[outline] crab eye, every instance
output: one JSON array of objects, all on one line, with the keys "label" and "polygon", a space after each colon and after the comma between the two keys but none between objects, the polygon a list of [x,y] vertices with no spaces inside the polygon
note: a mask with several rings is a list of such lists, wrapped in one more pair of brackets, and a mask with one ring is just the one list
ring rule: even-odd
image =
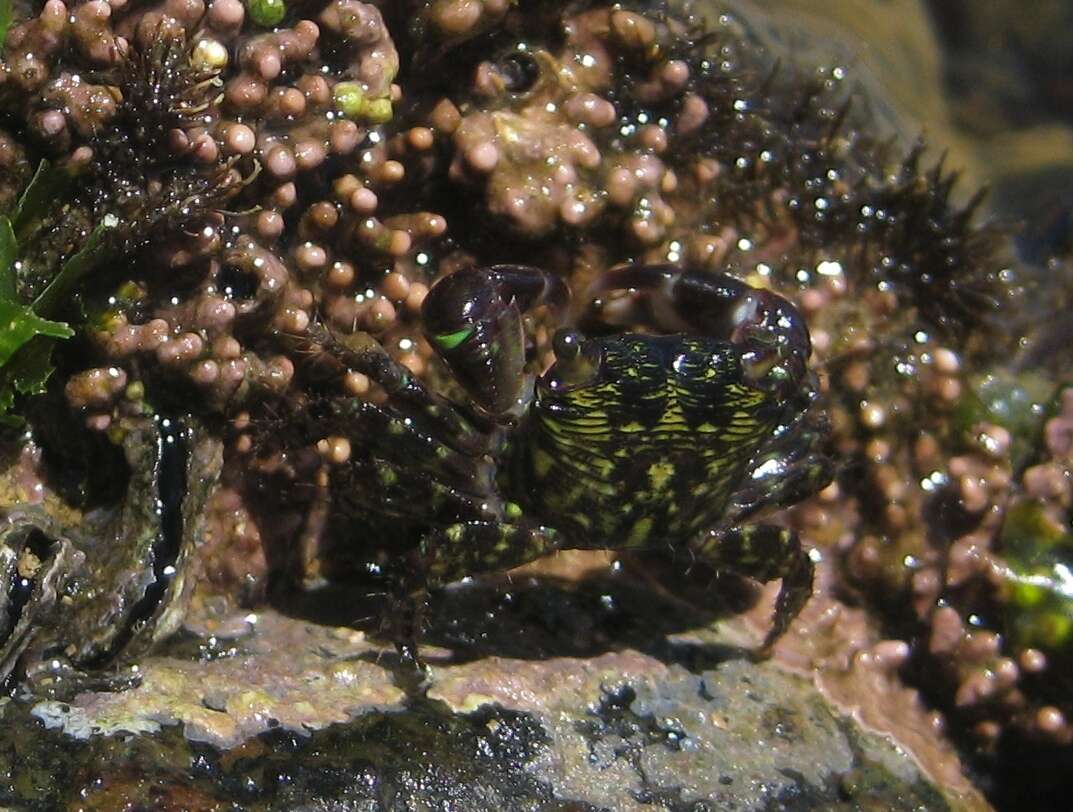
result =
[{"label": "crab eye", "polygon": [[557,359],[562,362],[568,362],[574,360],[580,355],[582,347],[582,338],[578,332],[567,330],[558,330],[553,338],[553,350]]},{"label": "crab eye", "polygon": [[585,340],[580,333],[566,329],[560,329],[553,338],[553,348],[557,362],[548,370],[543,379],[544,384],[554,390],[563,390],[589,384],[597,377],[600,367],[601,353],[595,342]]},{"label": "crab eye", "polygon": [[441,349],[445,351],[453,350],[473,336],[476,329],[475,325],[469,325],[456,331],[432,336],[433,342]]},{"label": "crab eye", "polygon": [[498,61],[496,69],[502,79],[505,89],[512,93],[524,93],[528,91],[535,85],[540,73],[540,68],[535,58],[528,52],[520,51],[511,54]]}]

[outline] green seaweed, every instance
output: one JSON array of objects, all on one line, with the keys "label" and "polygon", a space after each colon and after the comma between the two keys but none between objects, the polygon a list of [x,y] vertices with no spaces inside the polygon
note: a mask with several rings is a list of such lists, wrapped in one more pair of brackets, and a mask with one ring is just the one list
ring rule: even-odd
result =
[{"label": "green seaweed", "polygon": [[12,301],[0,299],[0,367],[4,367],[19,350],[36,336],[45,336],[53,338],[70,338],[74,333],[67,324],[42,318],[35,314],[32,308],[20,305]]},{"label": "green seaweed", "polygon": [[72,174],[62,168],[55,167],[46,160],[42,160],[26,188],[23,192],[10,216],[11,224],[15,235],[19,241],[24,243],[35,228],[41,223],[53,202],[70,186]]},{"label": "green seaweed", "polygon": [[1002,550],[1008,569],[1006,573],[1006,625],[1009,633],[1021,646],[1036,646],[1052,651],[1065,648],[1073,641],[1073,584],[1069,578],[1073,566],[1073,538],[1068,529],[1055,523],[1037,502],[1026,502],[1010,509],[1007,513],[1000,539]]},{"label": "green seaweed", "polygon": [[337,83],[333,91],[336,108],[346,117],[355,120],[364,120],[374,124],[382,124],[391,120],[393,113],[391,100],[387,98],[367,98],[360,84],[348,81]]},{"label": "green seaweed", "polygon": [[4,217],[0,219],[0,300],[11,301],[16,300],[17,282],[15,268],[15,263],[17,256],[17,243],[11,223],[8,218]]},{"label": "green seaweed", "polygon": [[0,216],[0,425],[21,425],[21,418],[11,412],[17,396],[42,393],[53,370],[52,355],[56,341],[70,338],[76,333],[67,323],[52,319],[72,297],[83,279],[101,260],[104,249],[104,234],[116,224],[115,217],[107,217],[93,230],[83,248],[64,261],[55,277],[31,305],[19,299],[17,267],[20,249],[44,220],[49,208],[70,183],[71,175],[43,160],[9,216]]},{"label": "green seaweed", "polygon": [[119,224],[116,217],[108,215],[92,231],[84,247],[65,261],[56,276],[34,302],[34,311],[45,314],[53,314],[74,294],[84,277],[100,264],[106,249],[104,238],[107,232]]},{"label": "green seaweed", "polygon": [[964,438],[973,437],[978,423],[989,423],[1004,427],[1010,434],[1012,443],[1011,458],[1014,468],[1019,469],[1029,462],[1041,441],[1043,421],[1053,409],[1056,392],[1055,384],[1043,375],[1033,371],[1009,372],[1001,369],[972,377],[969,389],[961,399],[952,417],[951,426]]},{"label": "green seaweed", "polygon": [[247,0],[247,8],[251,18],[257,25],[264,27],[274,27],[282,21],[286,14],[286,6],[283,0]]},{"label": "green seaweed", "polygon": [[12,7],[11,0],[0,0],[0,50],[6,41],[7,34],[12,22]]},{"label": "green seaweed", "polygon": [[0,217],[0,423],[11,425],[20,423],[18,418],[10,414],[16,394],[34,394],[40,392],[52,371],[51,358],[53,340],[70,338],[75,333],[67,324],[41,317],[33,308],[18,302],[15,274],[17,246],[11,222],[7,217]]}]

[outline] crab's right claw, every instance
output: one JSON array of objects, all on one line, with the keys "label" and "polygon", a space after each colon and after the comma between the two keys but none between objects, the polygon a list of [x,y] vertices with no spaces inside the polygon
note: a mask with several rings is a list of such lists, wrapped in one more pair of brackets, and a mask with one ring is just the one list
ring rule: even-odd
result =
[{"label": "crab's right claw", "polygon": [[524,394],[526,353],[521,314],[543,303],[561,309],[567,302],[568,290],[557,276],[539,269],[524,266],[498,265],[485,268],[468,268],[444,277],[429,290],[422,309],[426,337],[470,396],[484,411],[495,417],[517,412]]}]

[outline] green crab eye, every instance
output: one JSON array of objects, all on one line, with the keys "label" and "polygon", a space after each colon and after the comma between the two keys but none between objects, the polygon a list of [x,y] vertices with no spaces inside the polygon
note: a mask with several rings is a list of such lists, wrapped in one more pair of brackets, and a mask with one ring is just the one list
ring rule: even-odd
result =
[{"label": "green crab eye", "polygon": [[471,337],[475,331],[475,327],[471,325],[456,331],[431,337],[442,350],[451,350],[457,347]]}]

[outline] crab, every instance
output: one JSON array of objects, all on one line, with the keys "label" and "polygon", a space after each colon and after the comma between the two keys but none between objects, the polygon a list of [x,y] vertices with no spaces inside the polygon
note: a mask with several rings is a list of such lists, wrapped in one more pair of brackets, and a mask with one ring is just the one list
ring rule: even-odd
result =
[{"label": "crab", "polygon": [[[751,521],[762,509],[788,507],[828,485],[833,466],[818,448],[825,432],[815,376],[807,366],[811,340],[803,318],[789,301],[770,291],[754,288],[727,274],[657,265],[632,265],[606,271],[590,291],[589,301],[553,335],[554,363],[539,376],[527,374],[523,314],[542,305],[563,316],[568,311],[568,289],[554,273],[525,266],[501,265],[456,271],[433,285],[422,308],[426,336],[469,400],[455,401],[426,387],[370,339],[339,337],[320,327],[312,335],[342,366],[368,374],[387,391],[382,405],[358,398],[329,398],[311,416],[317,432],[348,437],[352,452],[331,476],[332,498],[349,515],[366,517],[416,540],[395,565],[398,597],[389,621],[401,657],[421,667],[416,653],[421,614],[428,591],[474,575],[510,569],[563,549],[672,550],[683,559],[764,582],[781,579],[772,625],[759,651],[766,654],[812,594],[813,563],[792,529]],[[669,334],[619,333],[604,312],[617,308],[617,320],[648,324]]]}]

